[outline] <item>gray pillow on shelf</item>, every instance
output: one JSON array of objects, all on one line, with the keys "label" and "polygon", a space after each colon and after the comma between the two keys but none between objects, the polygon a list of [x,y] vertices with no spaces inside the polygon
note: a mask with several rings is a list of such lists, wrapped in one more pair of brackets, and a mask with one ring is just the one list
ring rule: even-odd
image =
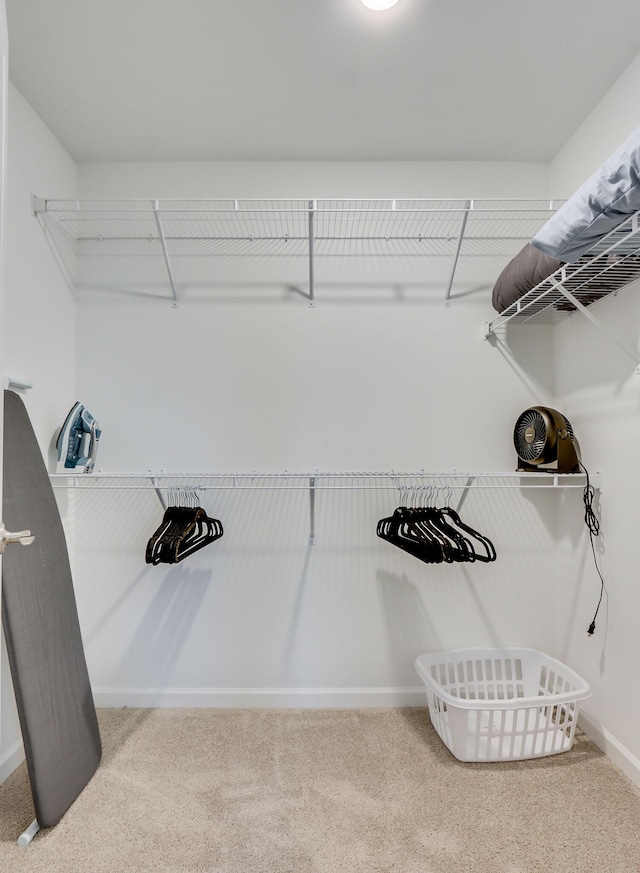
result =
[{"label": "gray pillow on shelf", "polygon": [[640,131],[639,127],[558,210],[532,239],[530,244],[551,257],[560,259],[567,263],[573,263],[578,260],[601,238],[632,214],[640,210]]},{"label": "gray pillow on shelf", "polygon": [[492,298],[493,307],[500,313],[562,266],[562,262],[548,256],[528,243],[507,265],[501,273],[494,286]]}]

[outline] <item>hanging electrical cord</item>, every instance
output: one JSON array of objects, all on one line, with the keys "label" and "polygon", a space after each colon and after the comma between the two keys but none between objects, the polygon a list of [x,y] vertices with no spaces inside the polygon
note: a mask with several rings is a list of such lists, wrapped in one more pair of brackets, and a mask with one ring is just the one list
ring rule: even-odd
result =
[{"label": "hanging electrical cord", "polygon": [[595,490],[591,484],[588,471],[584,465],[579,460],[579,465],[584,471],[587,480],[585,488],[583,492],[583,501],[585,508],[585,512],[584,519],[589,532],[590,541],[595,567],[601,582],[600,594],[596,610],[588,630],[590,637],[595,632],[596,626],[596,618],[602,601],[604,590],[604,580],[598,565],[595,548],[594,537],[598,537],[600,530],[600,525],[593,508],[593,502],[595,494]]}]

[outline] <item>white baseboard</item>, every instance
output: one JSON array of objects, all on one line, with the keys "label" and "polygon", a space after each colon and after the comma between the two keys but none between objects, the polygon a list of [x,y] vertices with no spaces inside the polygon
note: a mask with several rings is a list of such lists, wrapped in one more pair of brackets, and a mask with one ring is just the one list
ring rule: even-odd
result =
[{"label": "white baseboard", "polygon": [[619,769],[633,782],[640,787],[640,761],[604,728],[594,720],[583,712],[579,712],[578,725],[595,745],[602,750]]},{"label": "white baseboard", "polygon": [[25,759],[24,749],[22,739],[18,739],[0,758],[0,784],[4,782]]},{"label": "white baseboard", "polygon": [[[358,708],[426,707],[425,687],[402,688],[197,688],[193,689],[169,688],[93,688],[94,704],[99,708],[154,708],[158,707],[175,708]],[[578,725],[584,732],[632,782],[640,787],[640,761],[604,728],[585,713],[580,711]],[[23,743],[20,738],[0,758],[0,784],[6,780],[25,758]]]},{"label": "white baseboard", "polygon": [[106,688],[93,688],[94,704],[99,708],[143,708],[156,707],[195,708],[199,707],[220,708],[330,708],[405,707],[426,706],[426,695],[424,686],[403,688]]}]

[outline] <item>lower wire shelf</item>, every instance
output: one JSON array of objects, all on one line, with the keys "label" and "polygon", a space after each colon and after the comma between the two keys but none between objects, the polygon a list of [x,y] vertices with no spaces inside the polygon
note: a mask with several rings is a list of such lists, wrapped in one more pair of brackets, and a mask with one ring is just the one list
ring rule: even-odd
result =
[{"label": "lower wire shelf", "polygon": [[[56,473],[49,475],[55,488],[136,489],[163,489],[193,486],[199,490],[260,489],[308,489],[311,482],[316,489],[373,489],[394,490],[423,487],[460,489],[475,488],[585,488],[586,476],[582,473],[565,474],[552,471],[519,472],[477,472],[453,471],[435,472],[422,470],[410,472],[402,471],[370,472],[332,472],[328,471],[296,472],[285,470],[281,472],[250,472],[228,473],[169,472],[161,470],[141,472],[112,472],[98,471],[90,474]],[[590,475],[591,485],[600,489],[600,473]]]},{"label": "lower wire shelf", "polygon": [[[306,490],[309,495],[309,544],[315,544],[315,500],[317,491],[358,490],[393,490],[398,492],[400,500],[413,504],[422,503],[456,491],[462,491],[457,505],[461,506],[470,491],[480,489],[584,489],[588,479],[584,473],[562,474],[553,471],[537,472],[464,472],[458,471],[436,472],[427,471],[345,472],[317,471],[309,472],[267,472],[217,473],[169,472],[162,471],[130,472],[57,473],[49,475],[54,489],[134,490],[154,490],[163,508],[167,508],[169,495],[179,499],[188,493],[197,496],[200,491],[249,490]],[[589,476],[589,483],[600,491],[600,473]]]}]

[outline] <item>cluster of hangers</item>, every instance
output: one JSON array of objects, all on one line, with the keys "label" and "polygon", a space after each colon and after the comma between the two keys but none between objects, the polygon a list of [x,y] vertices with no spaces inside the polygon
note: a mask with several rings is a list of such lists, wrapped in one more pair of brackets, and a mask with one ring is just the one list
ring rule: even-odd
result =
[{"label": "cluster of hangers", "polygon": [[435,505],[442,491],[446,491],[445,504],[451,499],[452,489],[448,486],[409,486],[401,488],[400,505],[389,518],[380,519],[377,526],[377,535],[426,563],[480,562],[490,562],[496,560],[496,551],[490,540],[462,521],[458,513],[448,505],[440,506]]},{"label": "cluster of hangers", "polygon": [[[391,517],[381,519],[377,526],[377,535],[426,563],[489,562],[496,560],[496,551],[491,541],[462,520],[457,511],[448,505],[452,492],[451,486],[402,486],[400,490],[400,504]],[[168,503],[162,522],[147,543],[145,559],[148,564],[177,563],[196,551],[220,538],[223,534],[221,521],[209,517],[199,504],[197,489],[191,486],[168,488]],[[437,507],[436,503],[442,491],[446,492],[445,505]]]},{"label": "cluster of hangers", "polygon": [[179,562],[191,554],[218,539],[224,534],[221,521],[209,517],[198,501],[197,489],[193,487],[177,487],[168,489],[168,503],[162,522],[148,542],[145,554],[146,563],[154,564],[165,563],[171,564]]}]

